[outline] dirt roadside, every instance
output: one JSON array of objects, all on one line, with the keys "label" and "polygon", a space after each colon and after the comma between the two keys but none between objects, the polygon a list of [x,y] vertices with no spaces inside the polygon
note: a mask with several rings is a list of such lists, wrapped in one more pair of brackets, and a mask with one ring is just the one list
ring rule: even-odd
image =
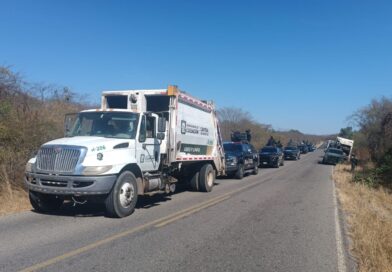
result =
[{"label": "dirt roadside", "polygon": [[333,178],[335,180],[338,198],[346,217],[350,239],[351,239],[351,253],[356,257],[358,264],[358,271],[362,272],[375,271],[379,271],[392,272],[392,195],[383,189],[377,189],[371,188],[366,185],[352,182],[352,175],[349,165],[337,165],[334,170]]}]

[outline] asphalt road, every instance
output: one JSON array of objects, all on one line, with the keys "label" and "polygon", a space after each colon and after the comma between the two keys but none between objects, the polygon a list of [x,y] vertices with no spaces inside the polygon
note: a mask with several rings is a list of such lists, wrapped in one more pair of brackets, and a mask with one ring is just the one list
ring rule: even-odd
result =
[{"label": "asphalt road", "polygon": [[31,211],[0,218],[0,271],[201,271],[345,271],[344,261],[339,256],[342,252],[337,233],[338,228],[331,175],[332,167],[318,164],[322,151],[318,151],[303,156],[300,161],[286,161],[285,166],[278,169],[262,169],[257,176],[247,176],[243,180],[219,179],[211,194],[183,191],[170,196],[159,196],[142,199],[134,214],[124,219],[111,219],[104,216],[102,207],[86,206],[76,208],[67,206],[55,215],[43,215]]}]

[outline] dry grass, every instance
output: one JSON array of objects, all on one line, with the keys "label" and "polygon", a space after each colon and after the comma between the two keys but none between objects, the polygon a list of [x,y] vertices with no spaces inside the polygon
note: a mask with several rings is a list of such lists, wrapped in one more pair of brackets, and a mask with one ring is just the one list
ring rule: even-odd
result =
[{"label": "dry grass", "polygon": [[383,189],[372,189],[365,185],[351,182],[353,175],[349,172],[350,168],[348,165],[339,165],[335,167],[334,178],[336,182],[339,200],[348,217],[349,231],[352,241],[352,251],[358,262],[358,267],[360,272],[365,271],[392,271],[392,195]]},{"label": "dry grass", "polygon": [[1,216],[22,211],[31,210],[31,206],[28,198],[28,194],[24,191],[20,189],[16,189],[2,188],[2,190],[0,190],[0,216]]}]

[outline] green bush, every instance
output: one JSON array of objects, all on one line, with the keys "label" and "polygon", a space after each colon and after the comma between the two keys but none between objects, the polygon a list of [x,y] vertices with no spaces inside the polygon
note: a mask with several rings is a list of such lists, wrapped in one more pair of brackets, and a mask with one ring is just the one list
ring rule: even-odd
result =
[{"label": "green bush", "polygon": [[372,169],[367,169],[363,171],[355,173],[353,177],[353,182],[359,183],[367,185],[371,187],[385,186],[390,187],[392,184],[392,155],[389,153],[382,158],[380,165]]},{"label": "green bush", "polygon": [[381,181],[377,173],[376,169],[374,169],[364,173],[366,172],[358,172],[354,174],[353,178],[353,182],[362,184],[366,185],[370,187],[377,187],[380,185],[380,181]]}]

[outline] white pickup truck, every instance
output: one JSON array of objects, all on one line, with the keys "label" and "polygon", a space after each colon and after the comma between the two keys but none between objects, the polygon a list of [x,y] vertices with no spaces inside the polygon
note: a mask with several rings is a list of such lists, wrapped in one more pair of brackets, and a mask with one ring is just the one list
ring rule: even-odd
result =
[{"label": "white pickup truck", "polygon": [[125,217],[133,212],[139,195],[152,194],[158,192],[169,193],[174,192],[176,183],[182,181],[188,181],[194,190],[208,192],[212,190],[216,176],[225,174],[225,157],[218,122],[213,103],[197,99],[181,91],[175,86],[170,86],[166,89],[152,90],[132,90],[103,92],[102,96],[101,107],[66,116],[66,137],[43,144],[35,157],[30,159],[26,166],[25,182],[29,190],[30,201],[35,210],[42,212],[49,212],[59,209],[65,200],[72,200],[77,203],[88,201],[104,201],[108,215],[112,217]]}]

